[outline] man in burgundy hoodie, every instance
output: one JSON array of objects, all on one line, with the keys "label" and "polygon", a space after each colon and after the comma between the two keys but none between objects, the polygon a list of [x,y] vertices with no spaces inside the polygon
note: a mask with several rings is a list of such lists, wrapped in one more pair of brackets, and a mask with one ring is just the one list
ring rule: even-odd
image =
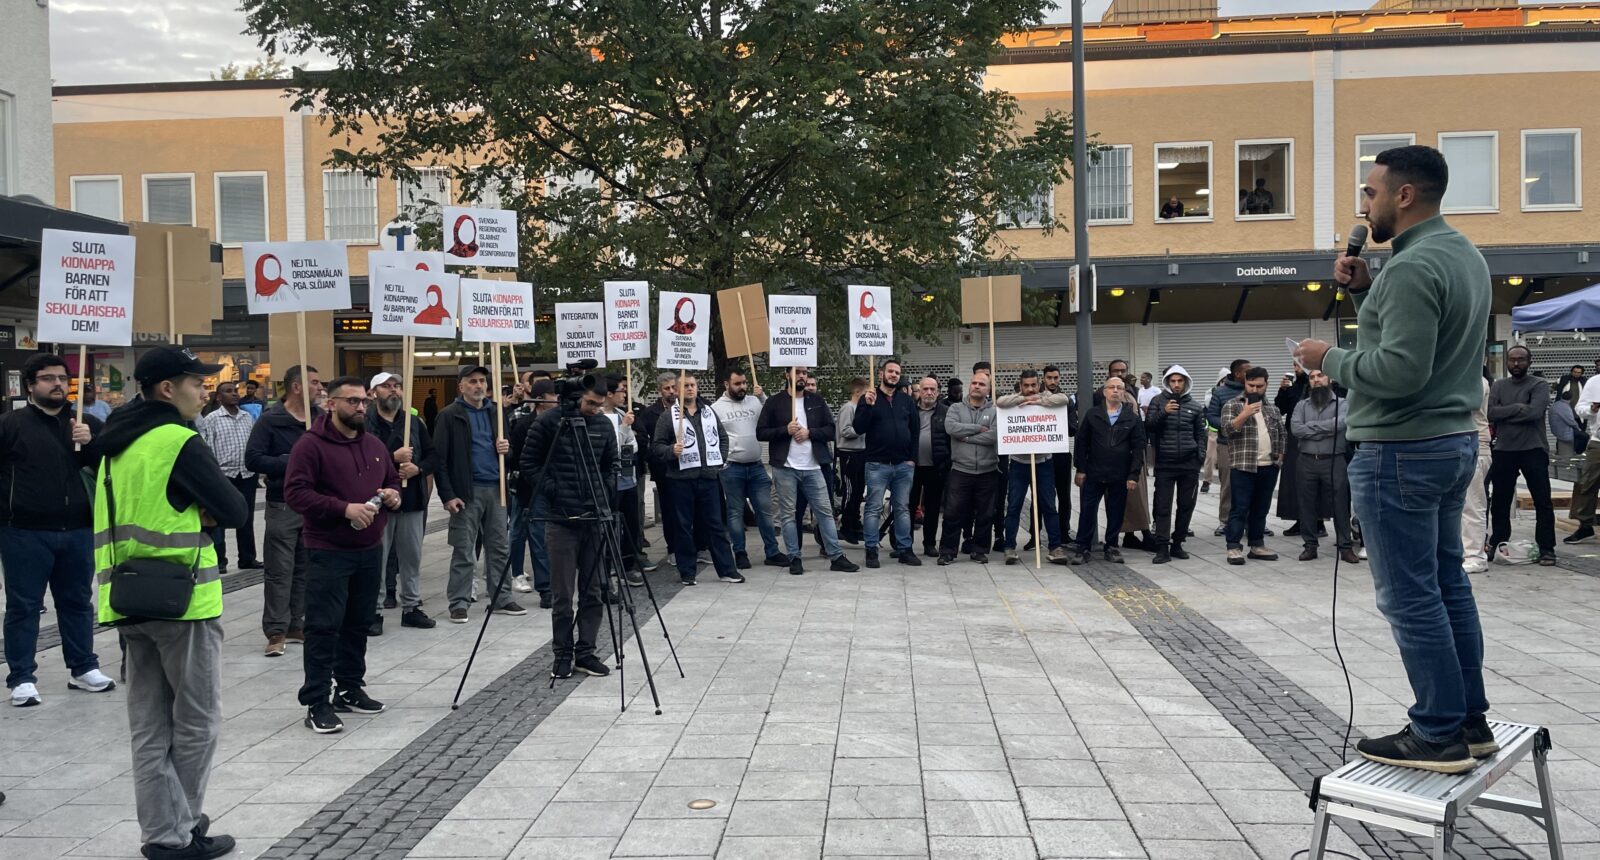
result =
[{"label": "man in burgundy hoodie", "polygon": [[346,376],[329,382],[327,409],[292,448],[284,484],[285,503],[304,518],[302,536],[309,555],[304,680],[297,699],[309,709],[304,723],[316,733],[336,733],[344,727],[336,712],[378,714],[386,707],[363,692],[366,644],[383,572],[382,543],[388,510],[400,506],[399,477],[384,441],[363,431],[368,403],[366,386],[359,378]]}]

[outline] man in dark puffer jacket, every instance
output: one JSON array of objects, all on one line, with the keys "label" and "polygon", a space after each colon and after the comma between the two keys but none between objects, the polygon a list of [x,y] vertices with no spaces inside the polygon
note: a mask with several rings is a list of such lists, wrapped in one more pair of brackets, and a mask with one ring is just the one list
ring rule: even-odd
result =
[{"label": "man in dark puffer jacket", "polygon": [[[1157,544],[1153,563],[1166,563],[1174,557],[1184,559],[1189,557],[1182,545],[1196,505],[1200,469],[1204,462],[1207,443],[1205,407],[1190,395],[1191,379],[1183,367],[1176,364],[1167,369],[1164,379],[1164,391],[1152,400],[1146,420],[1147,436],[1155,450],[1155,499],[1153,515]],[[1175,525],[1171,517],[1174,494],[1177,498],[1178,509]]]}]

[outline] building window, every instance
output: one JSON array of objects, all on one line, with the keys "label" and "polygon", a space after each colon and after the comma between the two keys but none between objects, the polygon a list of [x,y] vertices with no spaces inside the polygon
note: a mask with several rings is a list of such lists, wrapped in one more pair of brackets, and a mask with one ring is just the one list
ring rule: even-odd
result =
[{"label": "building window", "polygon": [[12,161],[17,148],[14,137],[13,97],[5,92],[0,92],[0,195],[11,195],[16,193],[11,186],[11,178],[16,169]]},{"label": "building window", "polygon": [[194,226],[193,174],[184,175],[154,176],[144,176],[145,199],[144,220],[151,223]]},{"label": "building window", "polygon": [[451,204],[451,174],[447,168],[418,168],[416,181],[401,180],[398,184],[397,205],[397,217],[403,220],[418,220],[423,212],[437,213],[443,206]]},{"label": "building window", "polygon": [[1236,142],[1236,151],[1238,195],[1236,217],[1240,219],[1252,219],[1291,218],[1294,212],[1292,140],[1247,140]]},{"label": "building window", "polygon": [[1356,167],[1355,180],[1356,202],[1356,214],[1359,215],[1366,208],[1362,192],[1368,175],[1375,164],[1376,157],[1385,150],[1415,144],[1415,135],[1382,135],[1360,136],[1356,138]]},{"label": "building window", "polygon": [[1493,132],[1475,132],[1471,133],[1440,133],[1439,138],[1439,149],[1444,156],[1449,170],[1449,182],[1441,207],[1444,212],[1495,212],[1498,208],[1497,165],[1498,134]]},{"label": "building window", "polygon": [[1046,185],[1022,200],[1016,202],[999,213],[997,226],[1001,229],[1039,229],[1054,222],[1054,187]]},{"label": "building window", "polygon": [[226,245],[268,241],[266,174],[262,172],[247,173],[220,173],[216,175],[217,240]]},{"label": "building window", "polygon": [[1157,144],[1155,150],[1156,174],[1156,209],[1158,221],[1193,219],[1211,220],[1212,214],[1212,146],[1210,142],[1190,142],[1186,143]]},{"label": "building window", "polygon": [[[595,175],[588,170],[577,169],[569,177],[552,171],[545,176],[545,196],[553,202],[573,194],[589,194],[598,192],[599,184]],[[554,217],[546,223],[546,232],[550,239],[554,240],[565,234],[571,222],[579,218],[588,217],[589,209],[588,204],[574,200],[562,204],[560,208],[565,213],[571,213],[565,221]]]},{"label": "building window", "polygon": [[77,212],[117,222],[123,221],[122,180],[120,176],[71,177],[71,208]]},{"label": "building window", "polygon": [[1522,133],[1523,155],[1522,185],[1523,189],[1523,210],[1581,209],[1581,188],[1580,132],[1575,129],[1525,131]]},{"label": "building window", "polygon": [[344,170],[328,170],[323,172],[324,186],[324,239],[331,240],[371,244],[377,241],[378,228],[376,184],[371,177],[356,172]]},{"label": "building window", "polygon": [[1124,224],[1132,222],[1132,147],[1128,145],[1114,145],[1100,149],[1098,161],[1092,161],[1084,173],[1088,198],[1088,219],[1091,224]]}]

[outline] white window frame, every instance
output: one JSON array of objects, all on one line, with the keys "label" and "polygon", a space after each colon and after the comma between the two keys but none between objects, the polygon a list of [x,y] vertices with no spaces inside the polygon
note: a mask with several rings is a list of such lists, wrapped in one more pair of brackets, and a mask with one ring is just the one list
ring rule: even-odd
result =
[{"label": "white window frame", "polygon": [[[215,219],[215,236],[218,242],[222,242],[222,209],[220,192],[221,178],[259,177],[262,183],[263,215],[263,241],[271,241],[270,193],[267,171],[221,171],[213,174],[214,211]],[[224,248],[240,248],[243,243],[223,242]]]},{"label": "white window frame", "polygon": [[1237,200],[1233,200],[1236,221],[1279,221],[1295,219],[1295,144],[1294,138],[1236,139],[1234,165],[1237,179],[1238,166],[1241,160],[1239,156],[1242,148],[1249,145],[1285,145],[1287,149],[1285,181],[1285,204],[1283,213],[1261,214],[1251,214],[1239,213]]},{"label": "white window frame", "polygon": [[[1127,150],[1126,180],[1128,189],[1127,197],[1128,213],[1126,217],[1120,218],[1096,219],[1092,217],[1087,221],[1087,225],[1096,226],[1130,225],[1135,222],[1136,196],[1134,192],[1134,184],[1135,161],[1133,144],[1112,144],[1101,147],[1102,150]],[[1086,183],[1089,167],[1082,172]],[[1078,181],[1075,176],[1074,182]]]},{"label": "white window frame", "polygon": [[69,177],[69,206],[73,211],[78,212],[78,189],[77,185],[79,181],[115,181],[117,189],[117,214],[115,220],[120,222],[124,220],[125,206],[123,176],[119,174],[102,174],[98,175],[74,175]]},{"label": "white window frame", "polygon": [[1441,212],[1448,214],[1494,214],[1500,212],[1499,163],[1499,132],[1490,130],[1441,132],[1437,135],[1436,146],[1442,153],[1445,140],[1457,138],[1472,138],[1491,137],[1491,170],[1490,185],[1492,198],[1489,207],[1475,206],[1441,206]]},{"label": "white window frame", "polygon": [[0,185],[0,194],[11,196],[21,193],[19,181],[20,159],[18,152],[17,114],[15,108],[15,95],[0,89],[0,180],[4,180],[5,185]]},{"label": "white window frame", "polygon": [[189,180],[191,209],[189,222],[189,226],[196,226],[197,216],[196,212],[197,204],[195,193],[195,173],[190,172],[186,173],[153,173],[141,174],[142,220],[147,222],[150,220],[149,207],[148,180],[155,179],[185,179]]},{"label": "white window frame", "polygon": [[[438,202],[440,207],[456,205],[456,192],[454,176],[451,168],[435,165],[416,166],[412,168],[421,173],[435,172],[444,174],[446,199]],[[404,180],[396,178],[395,182],[396,194],[395,200],[396,208],[395,218],[399,218],[404,204],[402,197],[404,188],[406,184]]]},{"label": "white window frame", "polygon": [[[1184,141],[1176,142],[1169,141],[1154,143],[1152,153],[1154,209],[1152,215],[1155,224],[1207,223],[1214,221],[1216,205],[1215,196],[1215,155],[1213,141]],[[1207,164],[1208,168],[1207,187],[1210,191],[1210,198],[1209,214],[1205,216],[1185,216],[1180,218],[1162,219],[1160,213],[1163,203],[1160,176],[1160,149],[1165,147],[1176,148],[1205,146],[1208,154]]]},{"label": "white window frame", "polygon": [[328,218],[329,207],[328,202],[328,177],[333,174],[354,174],[361,175],[359,171],[348,169],[328,169],[322,170],[323,222],[324,241],[344,241],[347,246],[375,246],[380,244],[378,235],[387,223],[382,220],[378,202],[378,187],[375,179],[371,182],[375,235],[369,239],[332,240],[328,236],[329,227]]},{"label": "white window frame", "polygon": [[1407,141],[1404,145],[1416,145],[1416,133],[1377,133],[1356,135],[1352,155],[1357,162],[1356,175],[1354,179],[1356,197],[1356,208],[1354,214],[1360,218],[1365,202],[1363,191],[1365,176],[1368,171],[1363,169],[1360,159],[1361,143],[1369,141],[1403,139]]},{"label": "white window frame", "polygon": [[[486,206],[487,201],[483,200],[483,194],[481,190],[476,199],[470,201],[463,198],[458,201],[457,205],[481,208],[496,208]],[[521,194],[526,194],[526,178],[514,178],[511,183],[514,190]],[[503,199],[494,201],[500,209],[506,204]],[[481,170],[485,165],[473,165],[468,169],[475,170]],[[452,186],[452,196],[456,197],[456,189]],[[498,198],[498,188],[495,194]]]},{"label": "white window frame", "polygon": [[1043,229],[1047,223],[1054,223],[1056,219],[1056,187],[1052,184],[1047,188],[1040,191],[1046,195],[1047,209],[1043,220],[1033,219],[1021,222],[1013,222],[1010,217],[1012,213],[1002,212],[998,213],[997,225],[998,229],[1009,230],[1036,230]]},{"label": "white window frame", "polygon": [[[1582,211],[1582,133],[1580,128],[1549,128],[1547,129],[1522,129],[1521,134],[1521,147],[1519,151],[1519,177],[1521,181],[1521,210],[1527,212],[1568,211]],[[1574,202],[1570,204],[1528,204],[1527,199],[1527,139],[1529,135],[1552,135],[1554,134],[1571,134],[1574,142]]]}]

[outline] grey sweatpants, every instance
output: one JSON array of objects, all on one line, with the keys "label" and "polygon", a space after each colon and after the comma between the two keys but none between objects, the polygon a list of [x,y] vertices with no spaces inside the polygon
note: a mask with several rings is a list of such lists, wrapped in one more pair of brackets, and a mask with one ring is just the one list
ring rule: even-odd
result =
[{"label": "grey sweatpants", "polygon": [[223,721],[221,678],[223,627],[220,618],[201,621],[149,621],[120,627],[126,644],[127,702],[131,740],[136,809],[144,843],[176,848],[187,846],[203,809],[204,796]]},{"label": "grey sweatpants", "polygon": [[450,609],[467,608],[472,598],[472,584],[477,562],[476,555],[477,545],[481,537],[485,563],[486,596],[491,599],[496,591],[496,577],[504,578],[499,600],[494,602],[495,609],[513,601],[509,570],[509,538],[507,512],[500,503],[497,486],[474,486],[470,495],[462,498],[465,508],[460,512],[451,515],[448,531],[448,542],[453,550],[447,590]]},{"label": "grey sweatpants", "polygon": [[[391,511],[388,516],[382,543],[382,559],[388,560],[392,546],[398,557],[398,588],[401,608],[405,611],[420,606],[420,568],[426,511],[407,512]],[[378,592],[378,602],[380,610],[384,591],[381,587]]]},{"label": "grey sweatpants", "polygon": [[303,518],[282,502],[268,501],[265,513],[263,612],[262,627],[266,635],[283,634],[289,630],[304,631],[308,559],[301,537]]}]

